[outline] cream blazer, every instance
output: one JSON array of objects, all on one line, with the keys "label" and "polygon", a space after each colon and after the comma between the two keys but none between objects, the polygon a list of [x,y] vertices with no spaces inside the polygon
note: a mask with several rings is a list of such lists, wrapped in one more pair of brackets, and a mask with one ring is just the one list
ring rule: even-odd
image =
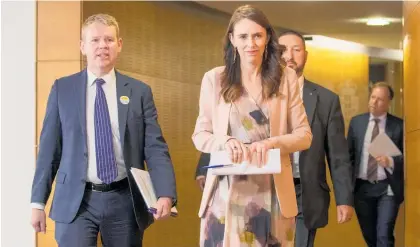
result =
[{"label": "cream blazer", "polygon": [[[275,148],[279,148],[281,152],[281,174],[274,174],[274,180],[276,192],[279,202],[282,215],[286,218],[297,216],[297,205],[290,158],[289,154],[298,151],[304,150],[310,147],[312,139],[312,135],[298,87],[297,78],[295,71],[289,68],[285,68],[279,89],[280,95],[269,100],[270,122],[270,138],[275,144]],[[221,87],[221,82],[220,77],[225,67],[217,67],[205,73],[202,81],[199,104],[199,115],[197,119],[192,139],[195,146],[200,152],[210,153],[213,151],[223,150],[225,144],[230,137],[227,135],[228,131],[228,120],[232,103],[226,103],[220,95]],[[199,217],[203,216],[213,194],[213,191],[217,182],[217,177],[208,172],[199,211]]]}]

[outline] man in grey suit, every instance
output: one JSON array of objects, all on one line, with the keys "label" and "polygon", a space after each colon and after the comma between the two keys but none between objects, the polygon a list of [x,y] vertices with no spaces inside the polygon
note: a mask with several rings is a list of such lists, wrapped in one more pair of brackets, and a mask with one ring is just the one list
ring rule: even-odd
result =
[{"label": "man in grey suit", "polygon": [[[119,73],[114,69],[117,57],[121,50],[122,44],[117,21],[111,15],[99,14],[88,17],[82,28],[81,50],[87,61],[87,69],[75,74],[56,80],[50,92],[39,145],[39,150],[31,195],[32,213],[31,223],[37,232],[46,231],[44,207],[50,195],[54,179],[56,183],[50,216],[55,222],[55,237],[59,247],[96,247],[98,232],[100,232],[104,246],[138,247],[142,246],[143,231],[155,220],[168,217],[177,197],[174,172],[169,152],[157,120],[157,113],[150,87],[144,83]],[[154,214],[149,212],[130,172],[131,167],[145,169],[144,162],[146,162],[158,200]]]},{"label": "man in grey suit", "polygon": [[307,57],[305,41],[302,35],[293,31],[286,31],[279,36],[279,42],[284,48],[282,55],[288,67],[293,68],[297,74],[301,95],[313,135],[311,147],[307,150],[291,155],[298,206],[298,214],[296,220],[296,226],[295,247],[313,247],[315,238],[316,230],[327,225],[328,221],[328,212],[330,201],[330,189],[326,181],[326,170],[325,157],[326,157],[332,178],[337,206],[337,218],[339,224],[350,220],[353,212],[352,179],[352,171],[344,131],[344,122],[338,95],[323,87],[307,80],[302,76]]}]

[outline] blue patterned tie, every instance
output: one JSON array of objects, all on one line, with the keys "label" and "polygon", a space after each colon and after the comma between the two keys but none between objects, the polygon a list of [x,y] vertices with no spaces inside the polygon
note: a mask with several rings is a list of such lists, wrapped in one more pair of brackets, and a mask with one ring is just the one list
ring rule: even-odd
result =
[{"label": "blue patterned tie", "polygon": [[97,88],[95,102],[94,118],[95,136],[96,159],[97,171],[97,175],[100,180],[105,184],[109,184],[114,181],[118,173],[116,165],[116,160],[114,152],[111,126],[110,117],[107,104],[106,98],[102,86],[105,82],[103,79],[99,78],[95,80]]}]

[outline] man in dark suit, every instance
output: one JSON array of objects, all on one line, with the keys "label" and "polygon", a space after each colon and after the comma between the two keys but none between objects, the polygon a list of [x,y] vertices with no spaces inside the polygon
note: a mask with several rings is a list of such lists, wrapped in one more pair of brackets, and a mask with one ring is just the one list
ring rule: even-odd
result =
[{"label": "man in dark suit", "polygon": [[[96,247],[98,232],[100,232],[104,246],[138,247],[142,246],[143,231],[156,219],[169,217],[171,207],[176,203],[176,189],[174,172],[168,149],[159,126],[151,88],[144,83],[119,73],[114,68],[122,44],[116,19],[111,16],[99,13],[88,18],[82,28],[81,50],[87,61],[87,68],[81,72],[56,80],[50,92],[39,145],[39,150],[31,195],[32,215],[31,223],[37,232],[46,231],[44,207],[50,195],[54,179],[56,183],[50,216],[55,222],[55,237],[59,247]],[[150,214],[130,172],[131,167],[143,169],[146,162],[158,200],[155,214]]]},{"label": "man in dark suit", "polygon": [[392,157],[384,155],[374,157],[368,153],[369,144],[381,133],[386,133],[403,154],[403,120],[388,113],[388,109],[391,101],[394,95],[392,88],[388,85],[384,83],[377,83],[372,86],[369,102],[369,112],[352,118],[348,132],[348,142],[351,160],[354,169],[355,189],[354,187],[355,208],[358,219],[365,241],[369,247],[393,247],[395,242],[393,233],[399,206],[404,201],[404,160],[403,155]]},{"label": "man in dark suit", "polygon": [[337,206],[337,213],[338,223],[343,223],[350,220],[353,212],[352,179],[352,171],[344,131],[344,122],[338,95],[323,87],[307,80],[302,76],[307,57],[307,53],[304,38],[299,33],[292,31],[286,31],[279,36],[279,43],[284,49],[282,56],[288,66],[296,71],[301,94],[313,136],[311,147],[307,150],[295,153],[291,156],[298,206],[298,213],[296,221],[295,247],[313,247],[315,238],[316,230],[327,225],[328,221],[328,212],[330,201],[330,189],[326,181],[326,170],[325,157],[326,157],[332,178]]},{"label": "man in dark suit", "polygon": [[195,178],[198,185],[201,190],[205,189],[204,188],[206,178],[207,170],[208,169],[202,169],[202,167],[209,165],[210,159],[210,154],[208,153],[201,153],[199,160],[197,164]]}]

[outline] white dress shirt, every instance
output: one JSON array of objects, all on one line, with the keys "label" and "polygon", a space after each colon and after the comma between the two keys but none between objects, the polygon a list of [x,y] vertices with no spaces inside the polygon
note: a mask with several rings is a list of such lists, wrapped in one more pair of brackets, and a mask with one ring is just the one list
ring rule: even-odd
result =
[{"label": "white dress shirt", "polygon": [[[369,120],[364,140],[360,163],[358,178],[365,180],[367,180],[367,173],[369,154],[368,149],[370,145],[372,136],[373,129],[375,124],[374,119],[375,117],[371,114]],[[385,114],[376,118],[379,119],[378,125],[379,129],[379,133],[384,133],[385,131],[387,116],[386,112]],[[377,180],[382,180],[386,179],[386,174],[382,166],[378,165],[377,174]],[[392,174],[393,172],[394,162],[392,158],[388,157],[390,164],[390,168],[385,168]],[[388,186],[388,195],[393,195],[393,193],[390,186]]]},{"label": "white dress shirt", "polygon": [[[105,82],[102,86],[107,102],[110,117],[114,150],[118,171],[118,175],[115,181],[119,181],[127,176],[124,162],[119,130],[117,94],[116,85],[116,78],[115,71],[113,68],[109,73],[101,77]],[[96,93],[97,88],[95,81],[98,77],[88,70],[87,71],[87,80],[86,84],[87,88],[86,93],[86,118],[88,159],[87,174],[86,181],[101,185],[102,182],[97,175],[95,139],[94,112]],[[46,204],[40,203],[31,203],[31,208],[44,209]]]},{"label": "white dress shirt", "polygon": [[[295,178],[300,178],[299,164],[299,160],[300,152],[298,151],[293,153],[293,160],[292,158],[293,166],[292,165],[293,176]],[[298,78],[298,84],[300,91],[300,96],[302,100],[303,98],[303,92],[304,80],[305,80],[303,75]]]}]

